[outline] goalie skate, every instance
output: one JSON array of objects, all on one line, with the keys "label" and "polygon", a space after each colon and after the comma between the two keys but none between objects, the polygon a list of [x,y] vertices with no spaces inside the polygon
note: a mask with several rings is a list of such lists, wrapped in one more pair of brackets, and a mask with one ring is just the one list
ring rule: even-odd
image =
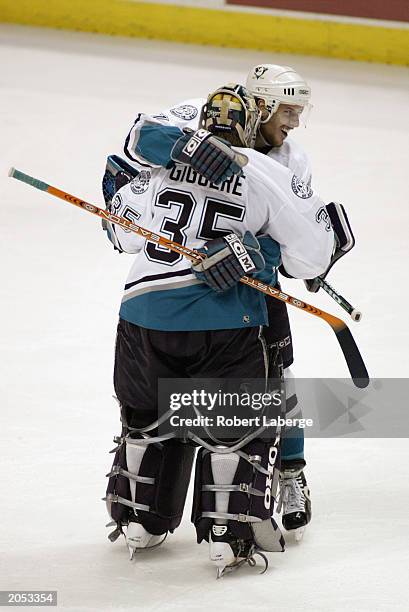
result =
[{"label": "goalie skate", "polygon": [[128,524],[125,536],[126,542],[129,552],[130,560],[132,561],[136,553],[145,550],[154,548],[163,543],[167,536],[167,532],[161,535],[154,535],[150,533],[138,522],[133,521]]},{"label": "goalie skate", "polygon": [[253,568],[257,565],[254,556],[259,555],[263,560],[266,567],[259,573],[263,574],[268,569],[268,561],[265,555],[258,550],[254,542],[242,540],[235,538],[233,534],[229,531],[226,525],[213,525],[212,529],[209,534],[210,559],[217,568],[217,580],[226,574],[236,570],[246,564]]},{"label": "goalie skate", "polygon": [[295,540],[299,543],[302,539],[307,525],[311,519],[311,503],[310,494],[306,479],[303,470],[305,464],[304,460],[287,461],[286,464],[280,475],[280,500],[278,506],[278,511],[282,510],[282,523],[285,530],[294,533]]}]

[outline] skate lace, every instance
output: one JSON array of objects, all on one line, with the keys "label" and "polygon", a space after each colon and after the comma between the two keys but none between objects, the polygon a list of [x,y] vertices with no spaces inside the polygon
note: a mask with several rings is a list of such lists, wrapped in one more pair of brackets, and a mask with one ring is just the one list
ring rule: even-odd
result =
[{"label": "skate lace", "polygon": [[301,475],[294,478],[286,478],[281,481],[280,498],[278,506],[279,512],[283,507],[283,513],[287,514],[295,512],[305,511],[305,497],[303,491],[303,483]]}]

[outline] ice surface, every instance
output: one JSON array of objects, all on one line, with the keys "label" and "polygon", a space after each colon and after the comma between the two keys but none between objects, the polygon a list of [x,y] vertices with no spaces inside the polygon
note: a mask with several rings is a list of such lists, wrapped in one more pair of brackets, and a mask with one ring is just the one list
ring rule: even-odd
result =
[{"label": "ice surface", "polygon": [[[307,440],[308,478],[312,490],[314,518],[300,546],[290,541],[285,555],[270,555],[270,571],[262,577],[249,568],[216,582],[207,558],[207,545],[198,546],[189,519],[189,501],[182,527],[161,547],[130,563],[122,540],[112,545],[106,539],[107,516],[102,501],[113,433],[119,433],[117,408],[112,398],[113,351],[118,307],[131,256],[113,253],[95,218],[7,177],[10,165],[101,206],[100,181],[107,153],[120,152],[121,142],[139,110],[156,111],[189,97],[203,96],[217,85],[242,80],[249,66],[264,61],[293,65],[312,83],[314,108],[307,130],[298,130],[296,136],[312,155],[315,186],[325,199],[345,202],[358,241],[355,250],[331,271],[331,283],[365,314],[361,324],[349,323],[373,377],[408,377],[408,184],[409,72],[404,68],[244,51],[212,49],[0,25],[0,107],[1,129],[0,168],[1,218],[1,432],[0,589],[58,589],[61,610],[265,610],[362,611],[407,610],[408,526],[409,493],[407,483],[408,443],[404,440]],[[347,370],[332,332],[324,322],[296,311],[291,313],[296,353],[295,375],[301,376],[347,377]],[[325,294],[309,295],[298,280],[284,284],[288,291],[342,317],[343,313]]]}]

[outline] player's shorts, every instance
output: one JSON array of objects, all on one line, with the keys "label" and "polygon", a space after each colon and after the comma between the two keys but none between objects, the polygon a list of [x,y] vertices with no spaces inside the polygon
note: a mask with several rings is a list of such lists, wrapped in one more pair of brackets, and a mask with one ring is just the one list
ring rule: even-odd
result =
[{"label": "player's shorts", "polygon": [[277,343],[280,350],[284,368],[289,367],[293,362],[293,349],[292,338],[289,319],[286,304],[272,297],[266,297],[267,311],[268,309],[269,326],[263,327],[263,334],[268,345],[270,346]]},{"label": "player's shorts", "polygon": [[124,411],[128,425],[137,428],[147,426],[157,419],[158,391],[158,378],[266,378],[265,344],[259,337],[260,327],[225,330],[191,331],[163,331],[146,329],[121,319],[118,324],[115,354],[114,383],[116,395]]}]

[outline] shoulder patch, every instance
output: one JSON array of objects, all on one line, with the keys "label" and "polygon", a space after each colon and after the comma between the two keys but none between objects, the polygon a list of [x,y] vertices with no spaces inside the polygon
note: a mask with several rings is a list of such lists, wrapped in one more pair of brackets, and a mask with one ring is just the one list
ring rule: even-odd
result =
[{"label": "shoulder patch", "polygon": [[144,193],[148,190],[151,177],[151,172],[148,170],[142,170],[130,183],[131,190],[135,195],[139,195]]},{"label": "shoulder patch", "polygon": [[303,199],[308,199],[313,195],[313,191],[310,185],[304,182],[295,175],[294,175],[291,183],[292,189],[296,196]]},{"label": "shoulder patch", "polygon": [[170,112],[175,116],[181,119],[189,121],[194,119],[198,116],[198,111],[196,107],[192,105],[182,105],[171,109]]}]

